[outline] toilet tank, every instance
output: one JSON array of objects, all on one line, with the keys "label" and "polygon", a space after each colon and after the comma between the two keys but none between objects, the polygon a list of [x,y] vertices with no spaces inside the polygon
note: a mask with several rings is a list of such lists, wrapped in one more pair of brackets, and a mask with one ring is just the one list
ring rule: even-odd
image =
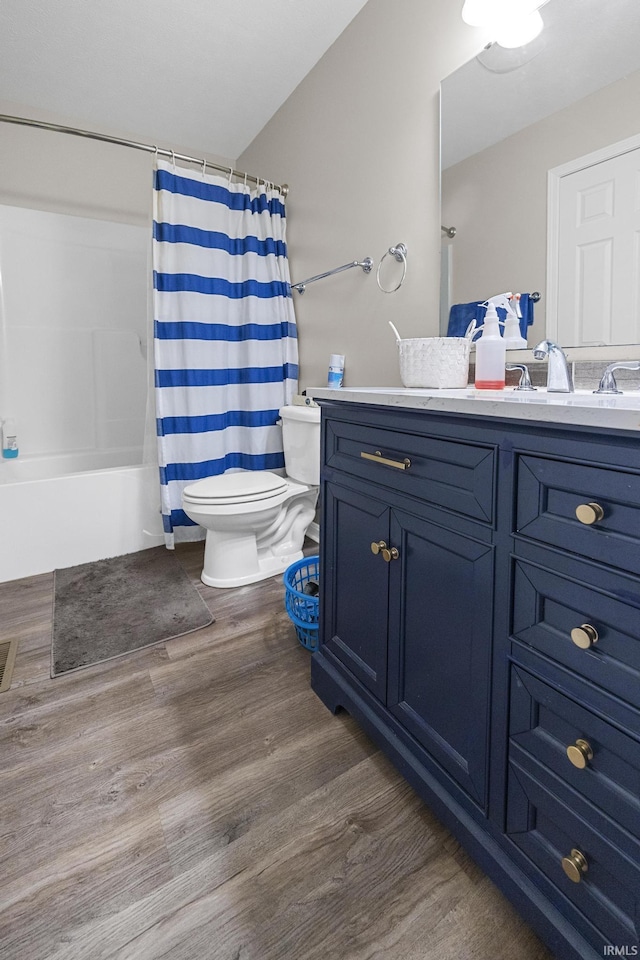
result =
[{"label": "toilet tank", "polygon": [[279,412],[282,422],[283,445],[286,473],[291,479],[317,487],[320,481],[320,410],[319,406],[295,405],[281,407]]}]

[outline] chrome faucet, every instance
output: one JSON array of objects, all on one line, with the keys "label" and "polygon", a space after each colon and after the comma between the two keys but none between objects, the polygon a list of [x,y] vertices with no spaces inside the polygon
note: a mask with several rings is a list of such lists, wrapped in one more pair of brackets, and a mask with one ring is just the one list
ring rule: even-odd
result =
[{"label": "chrome faucet", "polygon": [[564,352],[556,343],[548,340],[543,340],[533,348],[533,356],[540,361],[548,357],[547,392],[570,393],[574,392],[574,388],[571,370]]},{"label": "chrome faucet", "polygon": [[615,377],[615,370],[622,369],[636,371],[640,370],[640,361],[634,361],[626,362],[615,362],[607,366],[600,381],[598,389],[593,391],[595,394],[623,394],[622,390],[618,389]]}]

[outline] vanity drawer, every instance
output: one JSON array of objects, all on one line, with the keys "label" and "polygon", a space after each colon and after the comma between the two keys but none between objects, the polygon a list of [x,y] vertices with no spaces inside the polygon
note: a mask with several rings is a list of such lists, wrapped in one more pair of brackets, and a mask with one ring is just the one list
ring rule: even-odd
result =
[{"label": "vanity drawer", "polygon": [[[512,666],[509,739],[511,755],[517,756],[524,752],[534,758],[640,839],[640,742],[521,668]],[[638,717],[634,716],[628,724],[638,730]]]},{"label": "vanity drawer", "polygon": [[[601,956],[605,943],[636,950],[639,944],[640,872],[640,849],[637,842],[573,791],[566,789],[545,769],[524,755],[510,758],[509,766],[507,821],[507,835],[512,843],[540,870],[546,879],[577,911],[575,925]],[[573,880],[564,870],[573,870]],[[573,857],[574,867],[569,861]]]},{"label": "vanity drawer", "polygon": [[[609,578],[617,584],[616,593],[599,589],[593,584],[566,576],[557,571],[514,557],[513,564],[513,607],[511,629],[511,638],[531,647],[567,668],[635,706],[640,708],[640,601],[637,587],[632,578],[616,575]],[[628,598],[635,585],[636,605],[629,605]],[[588,646],[578,646],[576,641],[588,645],[595,634],[598,640]]]},{"label": "vanity drawer", "polygon": [[325,442],[325,462],[329,467],[481,521],[492,523],[494,515],[494,447],[372,427],[341,420],[329,420],[326,425]]},{"label": "vanity drawer", "polygon": [[[593,467],[579,463],[523,454],[518,457],[516,532],[523,537],[572,552],[636,574],[640,574],[640,474],[602,467]],[[591,523],[581,522],[576,515],[576,508],[595,504],[594,510],[587,509],[588,519],[599,515],[598,506],[602,511],[602,517]]]}]

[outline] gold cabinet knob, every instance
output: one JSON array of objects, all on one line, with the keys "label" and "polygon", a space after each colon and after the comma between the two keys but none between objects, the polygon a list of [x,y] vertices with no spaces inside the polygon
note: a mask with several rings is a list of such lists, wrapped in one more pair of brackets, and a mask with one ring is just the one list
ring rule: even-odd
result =
[{"label": "gold cabinet knob", "polygon": [[386,548],[381,551],[384,560],[388,563],[394,560],[399,558],[399,552],[397,548],[393,547],[391,548]]},{"label": "gold cabinet knob", "polygon": [[603,519],[604,513],[602,506],[595,502],[590,502],[585,504],[580,504],[575,511],[577,519],[582,523],[587,525],[591,525]]},{"label": "gold cabinet knob", "polygon": [[598,641],[598,632],[591,624],[583,624],[579,627],[576,627],[571,630],[571,639],[575,645],[582,649],[588,649]]},{"label": "gold cabinet knob", "polygon": [[375,542],[375,541],[371,543],[370,548],[374,555],[378,555],[379,553],[387,548],[387,543],[383,540],[382,540]]},{"label": "gold cabinet knob", "polygon": [[587,872],[588,868],[588,864],[585,856],[580,850],[573,848],[570,855],[562,858],[561,864],[564,871],[567,876],[572,882],[577,883],[581,882],[583,874]]},{"label": "gold cabinet knob", "polygon": [[584,769],[593,757],[593,750],[590,744],[585,739],[577,739],[574,744],[569,745],[566,750],[568,758],[573,765],[579,769]]}]

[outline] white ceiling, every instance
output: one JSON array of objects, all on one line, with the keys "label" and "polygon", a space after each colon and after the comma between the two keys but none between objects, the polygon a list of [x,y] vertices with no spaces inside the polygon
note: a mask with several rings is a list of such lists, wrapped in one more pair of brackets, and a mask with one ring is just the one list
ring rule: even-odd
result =
[{"label": "white ceiling", "polygon": [[166,147],[191,148],[233,159],[238,157],[364,5],[367,0],[0,0],[0,99],[61,116],[94,131],[114,131]]}]

